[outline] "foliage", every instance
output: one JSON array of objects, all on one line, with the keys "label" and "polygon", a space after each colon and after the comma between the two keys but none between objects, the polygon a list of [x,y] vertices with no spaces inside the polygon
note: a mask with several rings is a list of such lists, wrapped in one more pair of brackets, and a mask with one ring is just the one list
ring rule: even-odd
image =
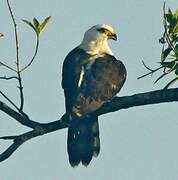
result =
[{"label": "foliage", "polygon": [[175,74],[175,78],[168,83],[165,87],[166,88],[167,88],[178,79],[178,9],[174,12],[169,8],[167,13],[165,13],[165,7],[164,9],[164,21],[163,19],[164,27],[164,33],[160,40],[160,42],[162,45],[163,46],[161,55],[161,59],[160,63],[163,68],[164,68],[163,73],[156,81],[156,82],[160,80],[163,77],[171,73],[173,73]]},{"label": "foliage", "polygon": [[[18,80],[20,95],[20,100],[21,104],[20,107],[19,107],[12,102],[1,90],[0,93],[0,94],[14,106],[19,112],[23,113],[24,98],[23,91],[23,86],[21,73],[29,67],[31,66],[37,54],[39,46],[39,40],[40,42],[39,36],[42,31],[46,28],[51,18],[51,16],[48,17],[44,19],[44,21],[40,24],[38,20],[34,17],[32,22],[29,21],[24,19],[22,21],[29,25],[36,33],[36,44],[34,53],[31,59],[28,64],[23,67],[20,67],[19,48],[18,32],[16,23],[15,18],[10,5],[9,1],[7,0],[7,3],[9,10],[13,23],[15,35],[16,54],[16,68],[13,68],[5,63],[4,63],[0,61],[0,66],[2,66],[8,69],[13,73],[15,72],[16,76],[12,75],[11,77],[5,77],[7,76],[0,77],[0,79],[2,79],[9,80],[14,79]],[[4,34],[0,33],[0,37],[4,36],[2,35]]]},{"label": "foliage", "polygon": [[51,16],[50,16],[46,18],[45,19],[41,24],[40,24],[38,20],[34,17],[32,22],[28,21],[29,20],[22,19],[22,21],[29,25],[32,29],[33,27],[33,29],[36,33],[38,36],[44,29],[45,28],[46,28],[51,18]]},{"label": "foliage", "polygon": [[171,80],[165,87],[166,90],[171,84],[172,84],[178,80],[178,9],[174,12],[169,8],[166,14],[165,5],[164,3],[164,9],[163,7],[164,12],[163,21],[164,28],[164,32],[162,36],[159,40],[160,44],[162,45],[162,49],[160,61],[160,66],[157,68],[153,70],[146,66],[144,62],[143,63],[144,65],[150,72],[138,78],[139,79],[151,74],[152,74],[159,70],[163,70],[162,74],[156,79],[155,83],[157,83],[159,80],[168,75],[174,73],[175,78]]}]

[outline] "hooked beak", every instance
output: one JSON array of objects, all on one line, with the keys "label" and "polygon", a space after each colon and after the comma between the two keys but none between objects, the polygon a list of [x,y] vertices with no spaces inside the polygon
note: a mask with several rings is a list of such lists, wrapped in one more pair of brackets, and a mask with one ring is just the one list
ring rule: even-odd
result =
[{"label": "hooked beak", "polygon": [[111,36],[112,41],[113,40],[117,40],[117,36],[114,32]]}]

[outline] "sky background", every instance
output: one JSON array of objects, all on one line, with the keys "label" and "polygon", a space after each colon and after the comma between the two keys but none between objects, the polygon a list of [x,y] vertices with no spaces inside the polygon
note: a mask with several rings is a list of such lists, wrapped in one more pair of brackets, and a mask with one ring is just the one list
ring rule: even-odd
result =
[{"label": "sky background", "polygon": [[[144,60],[149,67],[156,68],[160,59],[161,45],[157,42],[163,32],[162,18],[163,10],[163,0],[110,0],[106,1],[102,0],[92,0],[88,1],[80,0],[73,1],[65,0],[51,0],[25,1],[17,0],[11,2],[13,10],[17,21],[20,41],[20,59],[22,65],[26,64],[32,56],[35,45],[35,35],[29,27],[21,21],[22,18],[30,20],[35,16],[41,21],[46,17],[51,15],[52,19],[48,27],[41,35],[40,48],[36,59],[32,67],[23,73],[23,79],[25,98],[25,104],[24,111],[34,120],[40,122],[50,122],[54,120],[59,119],[64,112],[64,100],[63,91],[60,84],[61,80],[62,66],[63,61],[68,52],[79,44],[83,37],[84,32],[93,25],[103,23],[112,25],[115,30],[118,34],[118,41],[109,42],[115,56],[122,60],[127,68],[128,73],[127,80],[119,95],[122,96],[160,89],[169,81],[168,77],[155,85],[153,83],[158,74],[137,81],[137,77],[147,72],[140,61]],[[68,162],[66,144],[67,138],[67,129],[60,130],[31,140],[22,145],[10,158],[0,164],[0,180],[36,180],[40,179],[45,180],[69,180],[73,179],[80,180],[116,180],[178,180],[178,119],[175,114],[177,110],[177,103],[167,103],[133,108],[99,116],[100,129],[101,151],[99,157],[94,159],[87,168],[80,166],[76,168],[71,168]],[[12,24],[5,0],[0,2],[0,32],[4,33],[5,37],[0,39],[0,60],[10,65],[15,66],[15,47]],[[4,113],[0,112],[0,136],[20,134],[29,130],[28,128],[22,126]],[[19,105],[19,94],[16,83],[13,81],[0,81],[0,89],[4,92],[15,102]],[[167,0],[165,5],[175,10],[178,6],[178,0]],[[11,143],[0,140],[0,150],[3,151]],[[0,76],[13,75],[8,70],[4,70],[1,66],[0,72]],[[0,100],[6,102],[1,96]]]}]

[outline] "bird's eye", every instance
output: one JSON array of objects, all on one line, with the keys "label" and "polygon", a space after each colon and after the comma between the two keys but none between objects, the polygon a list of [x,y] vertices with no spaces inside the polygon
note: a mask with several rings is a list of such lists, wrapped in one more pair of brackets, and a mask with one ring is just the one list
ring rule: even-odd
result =
[{"label": "bird's eye", "polygon": [[105,33],[106,31],[106,29],[104,28],[100,28],[97,30],[101,33]]}]

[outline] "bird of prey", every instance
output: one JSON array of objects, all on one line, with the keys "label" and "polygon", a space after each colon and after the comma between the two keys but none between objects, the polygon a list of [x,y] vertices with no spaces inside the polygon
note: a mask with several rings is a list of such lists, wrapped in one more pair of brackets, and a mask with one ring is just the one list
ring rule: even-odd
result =
[{"label": "bird of prey", "polygon": [[108,44],[108,40],[112,39],[117,41],[117,37],[112,27],[108,25],[103,24],[99,24],[92,27],[85,32],[83,39],[80,45],[73,49],[66,57],[63,64],[62,81],[62,86],[64,90],[66,111],[66,115],[70,120],[70,125],[68,129],[67,147],[69,159],[69,161],[72,167],[77,166],[80,162],[84,165],[87,166],[90,162],[93,156],[97,157],[100,151],[100,144],[99,133],[98,118],[95,112],[97,110],[106,102],[110,100],[119,92],[125,81],[126,77],[126,69],[124,65],[121,61],[116,59],[113,55],[111,50]]}]

